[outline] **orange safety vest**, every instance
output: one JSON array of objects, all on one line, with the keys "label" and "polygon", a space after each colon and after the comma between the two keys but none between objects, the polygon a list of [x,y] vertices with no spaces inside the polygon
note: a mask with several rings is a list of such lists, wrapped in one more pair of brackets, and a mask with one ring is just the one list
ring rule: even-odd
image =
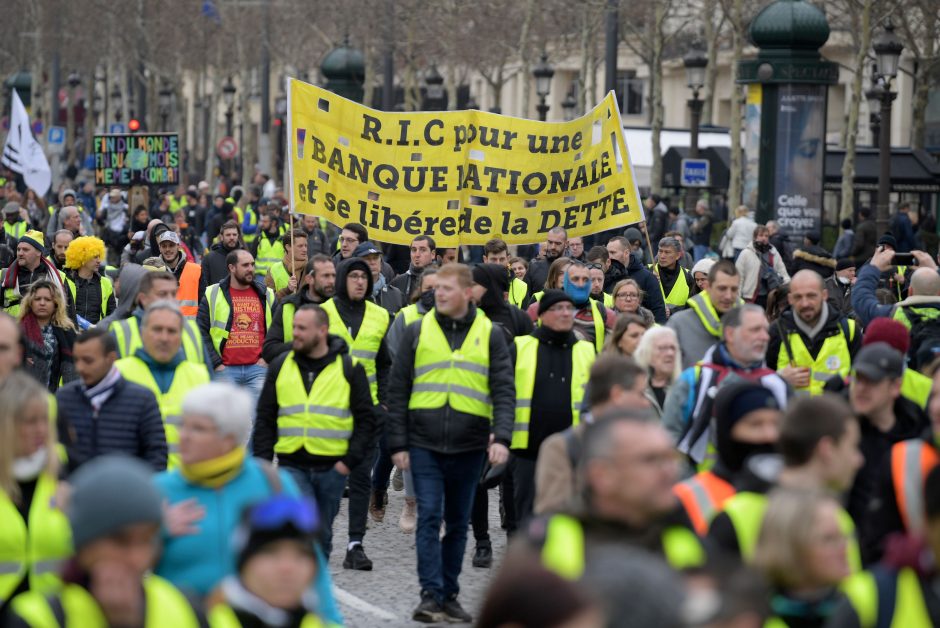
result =
[{"label": "orange safety vest", "polygon": [[906,529],[909,533],[918,534],[923,532],[926,524],[924,489],[927,476],[940,461],[940,455],[935,447],[920,439],[912,439],[896,443],[891,449],[891,473],[898,509]]},{"label": "orange safety vest", "polygon": [[186,262],[180,278],[177,299],[183,314],[186,318],[195,319],[198,313],[199,297],[199,285],[201,274],[201,265],[190,262]]},{"label": "orange safety vest", "polygon": [[721,511],[726,501],[735,495],[736,491],[731,484],[709,471],[704,471],[675,485],[672,490],[682,504],[690,519],[696,532],[702,537],[706,534],[711,521],[717,513]]}]

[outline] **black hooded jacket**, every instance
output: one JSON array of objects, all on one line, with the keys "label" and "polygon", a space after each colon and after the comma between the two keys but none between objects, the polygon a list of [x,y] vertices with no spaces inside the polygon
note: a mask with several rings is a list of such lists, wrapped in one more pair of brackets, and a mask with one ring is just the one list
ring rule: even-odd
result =
[{"label": "black hooded jacket", "polygon": [[[333,466],[337,461],[342,461],[350,470],[370,454],[370,441],[375,425],[375,411],[365,370],[360,364],[353,365],[351,360],[344,367],[350,386],[350,406],[354,423],[347,453],[341,457],[328,457],[311,454],[302,448],[290,454],[278,454],[279,465],[303,469],[325,470]],[[278,439],[277,430],[278,404],[276,388],[276,381],[288,354],[283,354],[270,365],[258,402],[257,413],[252,438],[253,455],[271,461],[274,456],[274,447]],[[308,395],[321,371],[335,360],[337,355],[348,354],[348,348],[344,340],[334,335],[328,335],[328,354],[318,360],[295,354],[295,358]]]},{"label": "black hooded jacket", "polygon": [[653,313],[656,323],[662,325],[666,323],[667,317],[663,296],[659,281],[654,274],[643,265],[638,256],[631,253],[629,263],[626,269],[627,276],[635,280],[644,294],[642,305]]},{"label": "black hooded jacket", "polygon": [[487,289],[478,306],[490,320],[501,325],[507,331],[507,342],[511,343],[513,338],[530,334],[533,330],[533,323],[527,314],[519,308],[508,303],[504,297],[509,288],[509,274],[506,268],[497,264],[480,264],[473,269],[473,278],[476,283]]},{"label": "black hooded jacket", "polygon": [[[371,295],[373,286],[372,274],[367,263],[362,258],[350,258],[338,263],[336,270],[335,292],[332,300],[339,314],[351,337],[356,338],[359,332],[366,310],[366,303]],[[378,389],[378,396],[380,403],[384,403],[391,362],[384,337],[376,356],[376,373]],[[347,290],[347,276],[351,270],[361,270],[366,273],[367,281],[367,287],[364,300],[353,301],[349,298]]]},{"label": "black hooded jacket", "polygon": [[204,293],[207,286],[220,282],[225,277],[229,274],[226,262],[226,258],[231,251],[238,249],[243,248],[240,242],[232,249],[227,249],[220,241],[211,246],[209,251],[203,258],[201,264],[202,268],[199,286],[199,293],[200,297]]}]

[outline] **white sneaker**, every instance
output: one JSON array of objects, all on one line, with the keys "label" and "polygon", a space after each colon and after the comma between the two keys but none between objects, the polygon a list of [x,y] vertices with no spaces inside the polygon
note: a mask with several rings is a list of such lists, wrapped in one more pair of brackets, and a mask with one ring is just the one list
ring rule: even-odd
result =
[{"label": "white sneaker", "polygon": [[404,506],[401,513],[399,521],[399,527],[402,532],[408,534],[414,533],[416,528],[416,517],[417,513],[416,504],[416,499],[406,497]]}]

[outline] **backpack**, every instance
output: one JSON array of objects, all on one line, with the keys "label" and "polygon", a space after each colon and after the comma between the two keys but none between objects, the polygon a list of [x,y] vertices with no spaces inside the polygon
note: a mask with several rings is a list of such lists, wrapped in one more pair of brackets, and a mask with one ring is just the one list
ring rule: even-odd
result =
[{"label": "backpack", "polygon": [[918,370],[925,364],[918,364],[918,354],[923,349],[940,348],[940,309],[937,316],[931,317],[924,314],[919,314],[909,307],[902,307],[903,311],[911,324],[910,333],[910,343],[908,354],[910,367]]}]

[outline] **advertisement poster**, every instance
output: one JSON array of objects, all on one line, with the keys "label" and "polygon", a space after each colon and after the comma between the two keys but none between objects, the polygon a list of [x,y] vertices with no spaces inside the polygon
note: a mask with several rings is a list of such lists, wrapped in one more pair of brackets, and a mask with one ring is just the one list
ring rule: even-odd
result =
[{"label": "advertisement poster", "polygon": [[747,91],[745,118],[745,170],[743,182],[743,192],[744,204],[751,208],[757,208],[758,200],[760,153],[760,141],[762,98],[762,86],[758,84],[748,84]]},{"label": "advertisement poster", "polygon": [[825,150],[826,86],[821,85],[780,85],[776,144],[775,193],[774,203],[775,217],[782,229],[790,235],[800,237],[806,234],[821,235],[821,228]]},{"label": "advertisement poster", "polygon": [[136,185],[156,186],[163,185],[177,185],[179,181],[179,140],[177,134],[155,133],[95,135],[93,141],[95,180],[96,185],[125,187]]},{"label": "advertisement poster", "polygon": [[432,235],[438,246],[451,247],[464,244],[482,244],[497,236],[512,245],[542,242],[550,228],[563,227],[572,236],[586,235],[639,222],[644,219],[617,106],[612,92],[584,116],[570,122],[547,123],[477,111],[415,112],[383,112],[374,110],[307,83],[289,80],[288,146],[290,198],[293,211],[322,217],[337,225],[355,221],[365,226],[374,240],[407,245],[417,235]]}]

